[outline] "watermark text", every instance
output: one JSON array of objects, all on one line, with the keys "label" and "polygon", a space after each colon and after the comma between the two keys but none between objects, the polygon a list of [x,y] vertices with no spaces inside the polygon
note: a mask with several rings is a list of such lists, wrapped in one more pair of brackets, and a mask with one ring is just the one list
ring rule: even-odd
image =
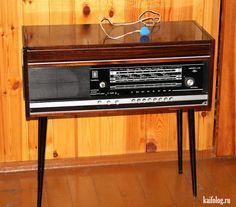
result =
[{"label": "watermark text", "polygon": [[218,196],[209,196],[207,197],[203,196],[203,204],[213,204],[226,205],[231,204],[231,202],[230,198],[218,198]]}]

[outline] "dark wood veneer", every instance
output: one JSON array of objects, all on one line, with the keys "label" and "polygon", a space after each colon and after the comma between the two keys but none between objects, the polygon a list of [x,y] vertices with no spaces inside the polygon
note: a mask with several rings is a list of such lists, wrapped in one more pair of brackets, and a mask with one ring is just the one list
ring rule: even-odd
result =
[{"label": "dark wood veneer", "polygon": [[[23,28],[24,34],[24,46],[27,50],[27,56],[29,62],[71,61],[76,60],[82,61],[87,60],[115,59],[130,58],[141,58],[184,56],[210,55],[211,51],[212,38],[200,27],[193,21],[188,21],[184,22],[163,22],[154,28],[149,38],[149,41],[143,42],[138,34],[128,36],[119,40],[115,40],[107,39],[99,25],[65,25],[43,26],[27,26]],[[127,30],[127,27],[119,27],[118,29],[114,29],[111,33],[114,37]],[[128,28],[129,32],[131,30],[141,28],[138,25],[137,28],[133,27]],[[112,30],[111,26],[106,26],[107,31]]]},{"label": "dark wood veneer", "polygon": [[193,56],[210,55],[211,47],[209,43],[207,44],[191,44],[169,45],[163,45],[144,47],[132,46],[134,47],[122,47],[100,48],[88,48],[72,49],[38,50],[29,50],[27,55],[29,63],[41,62],[64,61],[79,61],[102,60],[112,59],[113,60],[131,58],[129,59],[144,58],[178,57],[182,57],[187,55],[189,56]]},{"label": "dark wood veneer", "polygon": [[[24,38],[24,46],[35,50],[42,49],[47,49],[86,48],[105,48],[131,46],[142,46],[146,47],[149,46],[173,44],[190,43],[203,43],[211,41],[212,39],[210,35],[206,33],[204,29],[198,25],[193,21],[179,21],[175,22],[163,22],[153,28],[151,33],[149,37],[149,41],[142,42],[139,34],[135,34],[127,36],[118,40],[113,40],[106,38],[106,36],[100,28],[99,24],[75,25],[55,25],[33,26],[23,26]],[[115,36],[125,32],[137,29],[140,29],[141,25],[134,26],[130,27],[121,27],[113,29],[107,25],[105,27],[108,30],[106,31],[113,30],[113,32],[109,34]]]}]

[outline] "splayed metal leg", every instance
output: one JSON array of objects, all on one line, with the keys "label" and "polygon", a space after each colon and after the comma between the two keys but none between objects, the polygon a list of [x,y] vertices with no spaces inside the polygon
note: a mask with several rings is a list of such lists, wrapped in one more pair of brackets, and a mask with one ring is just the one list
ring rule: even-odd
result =
[{"label": "splayed metal leg", "polygon": [[192,184],[192,188],[193,194],[196,198],[197,194],[197,185],[196,168],[196,158],[195,141],[195,131],[194,114],[194,109],[189,109],[188,111],[188,115],[189,133],[189,139],[190,157],[191,166]]},{"label": "splayed metal leg", "polygon": [[43,184],[44,171],[45,155],[46,140],[47,126],[47,117],[40,117],[38,123],[38,192],[37,203],[37,207],[41,207],[42,200]]},{"label": "splayed metal leg", "polygon": [[183,114],[182,110],[178,110],[177,113],[177,129],[178,145],[178,173],[181,174],[182,174],[182,158],[183,160],[182,155],[182,112]]}]

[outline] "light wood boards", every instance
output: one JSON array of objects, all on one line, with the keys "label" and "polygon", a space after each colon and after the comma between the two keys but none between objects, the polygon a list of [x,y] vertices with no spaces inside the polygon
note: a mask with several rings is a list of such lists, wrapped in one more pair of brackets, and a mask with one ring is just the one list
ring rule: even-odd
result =
[{"label": "light wood boards", "polygon": [[21,59],[22,35],[21,29],[22,21],[22,5],[17,1],[1,1],[0,4],[0,94],[0,143],[0,161],[23,160],[28,159],[28,143],[27,129],[24,115],[24,111],[22,81]]},{"label": "light wood boards", "polygon": [[[0,161],[21,160],[35,160],[37,157],[37,122],[34,120],[26,123],[24,111],[24,104],[22,92],[21,63],[21,25],[53,24],[96,23],[104,16],[111,17],[113,21],[118,22],[131,21],[136,19],[138,15],[146,9],[153,9],[161,12],[163,21],[172,20],[189,20],[193,19],[206,28],[217,40],[218,36],[218,31],[220,0],[144,0],[120,0],[122,1],[89,0],[85,1],[73,0],[64,1],[60,0],[37,0],[9,1],[3,0],[0,7],[1,13],[1,23],[0,30],[1,36],[0,47],[2,52],[0,56],[1,60],[0,87],[1,94],[0,101],[0,124],[1,128],[0,135]],[[47,158],[60,158],[120,154],[146,152],[146,143],[152,143],[157,146],[157,151],[171,151],[176,150],[176,118],[175,113],[170,113],[166,114],[123,116],[84,118],[49,119],[46,155]],[[197,145],[199,150],[211,149],[213,146],[213,132],[214,106],[211,112],[203,112],[196,113],[196,117]],[[184,114],[184,149],[188,148],[187,126],[186,114]],[[13,22],[15,30],[11,32],[11,22]]]},{"label": "light wood boards", "polygon": [[236,153],[236,96],[236,25],[235,23],[236,15],[235,11],[236,7],[236,2],[233,0],[223,0],[222,19],[222,24],[220,52],[220,58],[219,87],[217,105],[218,117],[217,115],[216,147],[217,155],[221,156],[224,155],[235,155]]}]

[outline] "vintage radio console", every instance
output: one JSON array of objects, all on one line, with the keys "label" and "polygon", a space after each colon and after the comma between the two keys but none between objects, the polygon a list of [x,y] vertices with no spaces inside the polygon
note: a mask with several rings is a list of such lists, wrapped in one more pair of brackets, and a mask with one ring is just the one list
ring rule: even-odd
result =
[{"label": "vintage radio console", "polygon": [[[195,21],[186,21],[182,22],[162,22],[153,28],[149,37],[140,37],[139,34],[134,34],[118,40],[109,40],[98,25],[81,25],[27,26],[23,27],[24,41],[23,55],[24,93],[27,118],[39,118],[39,142],[38,153],[39,157],[38,174],[38,201],[37,206],[41,207],[47,124],[47,116],[61,116],[72,114],[89,116],[129,113],[155,113],[161,110],[177,110],[178,142],[178,153],[179,173],[182,174],[182,109],[188,109],[190,154],[191,162],[193,196],[197,196],[194,120],[194,110],[202,109],[206,110],[211,108],[214,50],[214,39],[201,27]],[[113,36],[116,36],[134,29],[134,27],[119,27],[115,29],[105,24],[104,28]],[[137,25],[137,29],[141,26]]]}]

